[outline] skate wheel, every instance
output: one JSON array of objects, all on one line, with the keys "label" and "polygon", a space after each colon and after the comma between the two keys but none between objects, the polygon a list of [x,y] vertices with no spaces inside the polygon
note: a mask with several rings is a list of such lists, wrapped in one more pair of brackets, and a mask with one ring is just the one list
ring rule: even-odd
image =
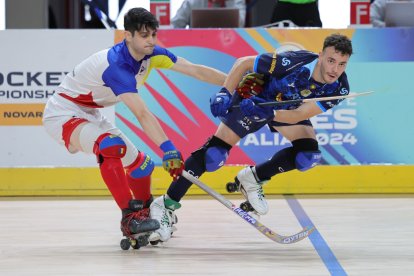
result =
[{"label": "skate wheel", "polygon": [[122,239],[120,243],[120,246],[122,250],[127,250],[129,249],[131,244],[130,243],[128,239]]},{"label": "skate wheel", "polygon": [[138,237],[137,241],[137,245],[139,245],[139,247],[147,246],[149,243],[148,239],[148,235],[146,235]]},{"label": "skate wheel", "polygon": [[131,247],[134,249],[139,249],[141,247],[138,241],[134,239],[130,240]]},{"label": "skate wheel", "polygon": [[254,211],[254,209],[251,204],[247,201],[242,203],[241,202],[240,207],[243,211],[248,212]]},{"label": "skate wheel", "polygon": [[160,242],[158,241],[150,241],[150,244],[154,246],[158,244]]},{"label": "skate wheel", "polygon": [[232,193],[236,192],[238,189],[238,185],[234,182],[230,182],[226,184],[226,188],[227,192]]}]

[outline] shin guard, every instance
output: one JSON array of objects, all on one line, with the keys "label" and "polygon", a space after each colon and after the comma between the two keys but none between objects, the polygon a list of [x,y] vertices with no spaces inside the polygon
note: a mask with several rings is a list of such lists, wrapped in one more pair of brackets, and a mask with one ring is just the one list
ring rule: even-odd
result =
[{"label": "shin guard", "polygon": [[138,156],[134,162],[126,168],[127,176],[127,180],[129,187],[133,194],[135,199],[140,200],[146,202],[150,199],[151,195],[151,175],[154,168],[154,164],[149,155],[147,155],[143,152],[139,152]]},{"label": "shin guard", "polygon": [[105,133],[98,137],[93,150],[97,157],[100,168],[101,175],[104,181],[119,207],[122,209],[128,208],[129,202],[132,198],[121,159],[126,154],[126,145],[119,136],[115,136],[108,133]]}]

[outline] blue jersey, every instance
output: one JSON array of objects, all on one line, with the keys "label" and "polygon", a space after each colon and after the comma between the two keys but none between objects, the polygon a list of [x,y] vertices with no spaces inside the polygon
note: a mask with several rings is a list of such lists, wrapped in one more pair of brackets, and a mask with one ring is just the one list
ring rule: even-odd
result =
[{"label": "blue jersey", "polygon": [[[315,81],[311,76],[317,63],[318,54],[307,51],[302,50],[298,51],[290,51],[279,53],[266,53],[257,56],[254,65],[254,72],[265,75],[265,83],[264,88],[259,97],[263,98],[269,101],[281,101],[336,96],[345,95],[349,94],[349,86],[345,72],[339,77],[337,81],[331,84],[325,84]],[[342,100],[333,100],[327,101],[317,102],[321,110],[325,111],[337,105]],[[276,106],[277,109],[296,109],[301,104],[288,104],[290,105]]]},{"label": "blue jersey", "polygon": [[[345,72],[339,77],[337,81],[331,84],[325,84],[319,83],[311,78],[312,73],[318,61],[318,55],[308,51],[300,51],[291,51],[280,53],[267,53],[259,55],[255,58],[254,69],[255,72],[264,75],[264,90],[257,96],[270,101],[281,101],[322,97],[344,95],[349,94],[349,86]],[[271,127],[270,130],[275,131],[272,126],[276,126],[290,125],[273,121],[273,115],[271,115],[263,121],[253,121],[244,116],[240,109],[235,109],[219,119],[240,137],[244,137],[249,133],[255,132],[268,123]],[[317,102],[321,110],[325,111],[337,105],[341,100],[333,100],[329,101]],[[301,104],[287,104],[274,107],[274,109],[295,109]],[[239,104],[242,98],[238,93],[234,93],[232,99],[232,105]],[[309,119],[296,123],[300,125],[311,125]]]}]

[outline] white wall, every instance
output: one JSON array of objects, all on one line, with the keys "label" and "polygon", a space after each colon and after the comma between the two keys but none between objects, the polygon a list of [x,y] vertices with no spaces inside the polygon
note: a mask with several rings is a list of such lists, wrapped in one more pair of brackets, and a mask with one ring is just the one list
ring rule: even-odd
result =
[{"label": "white wall", "polygon": [[350,23],[350,0],[319,0],[319,9],[322,23],[324,28],[347,28]]}]

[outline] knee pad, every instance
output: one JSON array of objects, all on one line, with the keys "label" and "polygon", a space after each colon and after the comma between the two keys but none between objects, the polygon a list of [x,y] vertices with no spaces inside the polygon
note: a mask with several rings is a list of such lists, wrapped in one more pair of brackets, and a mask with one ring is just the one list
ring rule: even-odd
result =
[{"label": "knee pad", "polygon": [[321,153],[318,149],[318,151],[313,151],[301,152],[297,153],[295,161],[296,167],[299,171],[305,171],[310,169],[319,164],[319,163],[321,159]]},{"label": "knee pad", "polygon": [[228,150],[222,147],[212,146],[214,147],[209,147],[205,152],[205,163],[206,171],[211,172],[218,170],[219,168],[223,166],[226,161],[228,157]]},{"label": "knee pad", "polygon": [[127,167],[126,166],[127,174],[127,175],[134,179],[141,178],[151,175],[151,174],[154,169],[154,163],[150,156],[140,151],[136,159],[132,164]]},{"label": "knee pad", "polygon": [[230,145],[218,138],[213,135],[201,148],[191,154],[196,159],[200,161],[204,164],[204,170],[210,172],[216,171],[222,166],[223,166],[228,157],[229,150],[231,149],[231,145]]},{"label": "knee pad", "polygon": [[310,169],[319,164],[322,157],[321,153],[318,149],[318,144],[316,140],[309,138],[299,139],[292,142],[294,148],[296,152],[295,162],[296,168],[300,171],[305,171]]},{"label": "knee pad", "polygon": [[109,133],[105,133],[98,137],[98,138],[95,143],[93,151],[96,155],[98,158],[98,162],[101,163],[101,158],[118,158],[120,159],[125,156],[126,152],[126,145],[124,141],[119,136],[113,135]]}]

